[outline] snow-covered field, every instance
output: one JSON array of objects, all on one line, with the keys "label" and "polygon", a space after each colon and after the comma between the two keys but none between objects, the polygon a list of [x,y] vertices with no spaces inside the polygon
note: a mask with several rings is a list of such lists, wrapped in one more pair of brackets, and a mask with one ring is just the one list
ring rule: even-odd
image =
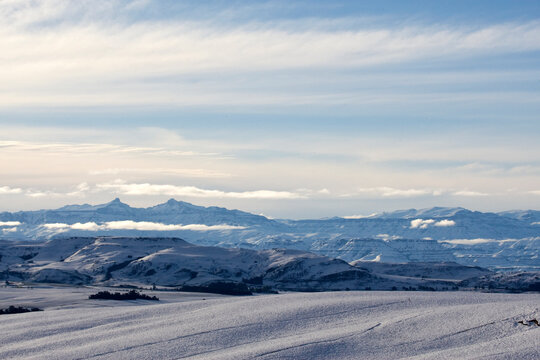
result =
[{"label": "snow-covered field", "polygon": [[399,358],[460,359],[476,358],[497,359],[540,359],[540,325],[521,325],[518,320],[540,319],[540,294],[491,294],[471,292],[350,292],[292,293],[243,297],[166,292],[156,292],[162,301],[156,302],[139,300],[126,302],[86,299],[97,289],[68,287],[40,287],[32,289],[0,288],[0,307],[11,305],[40,306],[46,311],[0,316],[0,359],[253,359],[395,359]]}]

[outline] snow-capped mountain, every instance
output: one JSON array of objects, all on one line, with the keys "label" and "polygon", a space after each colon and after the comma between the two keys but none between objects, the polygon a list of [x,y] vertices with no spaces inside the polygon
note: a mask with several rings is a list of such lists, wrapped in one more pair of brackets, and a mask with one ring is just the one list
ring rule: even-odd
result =
[{"label": "snow-capped mountain", "polygon": [[448,208],[412,209],[372,215],[364,218],[334,218],[314,220],[275,220],[245,212],[217,207],[203,207],[172,199],[162,204],[146,208],[134,208],[117,199],[101,205],[69,205],[59,209],[0,213],[0,239],[37,241],[69,236],[121,236],[178,237],[200,245],[261,249],[284,248],[310,251],[348,261],[365,260],[389,262],[438,261],[453,261],[461,264],[503,269],[540,270],[540,212],[534,210],[485,213],[459,208]]}]

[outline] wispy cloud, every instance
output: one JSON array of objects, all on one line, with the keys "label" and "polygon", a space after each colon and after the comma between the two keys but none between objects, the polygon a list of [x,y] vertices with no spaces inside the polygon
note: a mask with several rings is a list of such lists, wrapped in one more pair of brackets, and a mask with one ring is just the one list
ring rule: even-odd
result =
[{"label": "wispy cloud", "polygon": [[482,197],[490,195],[482,192],[465,190],[460,190],[453,193],[454,196],[474,197]]},{"label": "wispy cloud", "polygon": [[0,195],[9,194],[18,194],[22,193],[23,190],[19,188],[14,188],[7,186],[0,186]]},{"label": "wispy cloud", "polygon": [[[82,1],[45,1],[22,4],[16,1],[1,1],[0,49],[4,49],[0,65],[1,89],[11,89],[0,99],[0,106],[57,104],[68,105],[106,105],[151,104],[192,105],[334,103],[385,100],[383,95],[370,96],[367,91],[348,100],[350,94],[359,94],[349,88],[348,95],[313,93],[307,86],[300,92],[282,93],[288,86],[281,86],[278,91],[267,86],[275,79],[269,72],[305,69],[318,70],[358,69],[390,64],[438,59],[445,57],[455,59],[540,50],[540,22],[494,24],[482,27],[416,24],[412,23],[365,27],[351,26],[350,19],[334,19],[331,23],[322,19],[299,19],[295,21],[253,21],[242,24],[176,19],[136,21],[125,2],[107,2],[105,6]],[[247,87],[237,75],[258,73]],[[406,101],[412,98],[395,93]],[[422,100],[428,94],[420,94]]]},{"label": "wispy cloud", "polygon": [[98,184],[95,186],[99,189],[110,190],[120,194],[131,195],[158,195],[179,196],[205,198],[226,198],[249,199],[296,199],[303,198],[306,196],[298,192],[285,191],[263,190],[232,192],[217,190],[204,189],[193,186],[181,186],[166,184],[134,183],[127,183],[121,179],[113,182]]},{"label": "wispy cloud", "polygon": [[94,222],[68,224],[64,223],[52,223],[41,225],[45,228],[51,230],[78,230],[89,231],[112,230],[128,230],[151,231],[179,231],[183,230],[188,231],[212,231],[235,230],[245,229],[245,227],[224,224],[216,225],[192,224],[183,225],[179,224],[167,224],[143,221],[139,222],[128,220],[124,220],[122,221],[116,221],[106,222],[102,224],[98,224]]},{"label": "wispy cloud", "polygon": [[53,143],[4,140],[0,140],[0,148],[12,151],[39,152],[45,152],[55,154],[93,154],[100,153],[123,154],[136,154],[157,155],[180,156],[216,156],[216,153],[200,153],[192,151],[186,151],[163,147],[133,146],[117,144],[97,143]]},{"label": "wispy cloud", "polygon": [[140,174],[155,174],[157,173],[161,174],[176,175],[184,177],[205,178],[222,178],[231,177],[233,174],[203,169],[190,169],[168,168],[106,168],[108,169],[93,170],[88,173],[95,176],[104,175],[118,175],[123,173]]},{"label": "wispy cloud", "polygon": [[69,192],[65,195],[72,196],[81,196],[83,195],[90,190],[90,187],[88,183],[84,182],[77,185],[75,190],[71,192]]}]

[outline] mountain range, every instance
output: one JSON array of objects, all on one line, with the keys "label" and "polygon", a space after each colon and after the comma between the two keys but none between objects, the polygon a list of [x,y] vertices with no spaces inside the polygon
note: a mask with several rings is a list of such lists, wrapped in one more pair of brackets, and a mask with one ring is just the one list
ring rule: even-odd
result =
[{"label": "mountain range", "polygon": [[374,261],[398,263],[417,262],[454,262],[469,266],[479,266],[501,270],[540,270],[540,210],[518,210],[495,213],[472,211],[462,208],[450,208],[438,207],[418,210],[412,209],[371,215],[366,217],[336,217],[324,219],[302,220],[273,219],[238,210],[231,210],[219,207],[204,207],[172,199],[162,204],[146,208],[134,208],[116,199],[108,203],[99,205],[70,205],[57,209],[0,213],[0,238],[12,241],[41,241],[71,237],[90,237],[103,236],[181,238],[197,245],[260,250],[279,248],[306,251],[347,261]]}]

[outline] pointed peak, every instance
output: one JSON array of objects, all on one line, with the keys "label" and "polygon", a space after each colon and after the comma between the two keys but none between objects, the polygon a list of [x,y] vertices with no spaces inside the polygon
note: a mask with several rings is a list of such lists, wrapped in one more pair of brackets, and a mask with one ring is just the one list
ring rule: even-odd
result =
[{"label": "pointed peak", "polygon": [[129,207],[129,205],[125,203],[123,203],[118,197],[107,203],[103,205],[106,207],[112,207],[110,206],[117,207]]},{"label": "pointed peak", "polygon": [[[186,207],[185,206],[189,207],[190,206],[194,207],[196,206],[188,202],[177,200],[173,198],[170,198],[169,200],[164,203],[160,204],[161,205],[165,205],[177,207],[182,206]],[[157,206],[159,206],[158,204]]]}]

